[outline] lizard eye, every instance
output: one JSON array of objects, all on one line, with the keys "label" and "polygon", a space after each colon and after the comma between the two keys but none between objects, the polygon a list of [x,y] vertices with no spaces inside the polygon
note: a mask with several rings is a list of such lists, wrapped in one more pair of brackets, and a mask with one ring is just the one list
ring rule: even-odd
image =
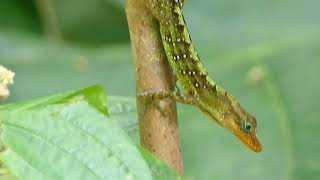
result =
[{"label": "lizard eye", "polygon": [[252,127],[251,123],[247,122],[245,122],[244,125],[244,131],[248,133],[249,132],[251,131]]}]

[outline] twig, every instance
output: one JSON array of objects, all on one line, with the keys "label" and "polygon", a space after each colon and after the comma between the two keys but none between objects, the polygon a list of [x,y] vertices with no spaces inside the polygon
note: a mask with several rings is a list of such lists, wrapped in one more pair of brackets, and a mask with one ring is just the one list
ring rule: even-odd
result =
[{"label": "twig", "polygon": [[[175,83],[173,74],[165,55],[162,45],[160,37],[158,25],[146,8],[146,0],[127,0],[126,7],[126,11],[130,33],[131,43],[135,66],[136,86],[137,95],[147,91],[173,91]],[[183,166],[180,149],[178,125],[177,121],[176,104],[173,100],[169,99],[158,100],[154,99],[150,102],[146,101],[142,98],[137,96],[137,104],[139,116],[140,138],[142,146],[150,150],[160,158],[181,174],[183,173]]]}]

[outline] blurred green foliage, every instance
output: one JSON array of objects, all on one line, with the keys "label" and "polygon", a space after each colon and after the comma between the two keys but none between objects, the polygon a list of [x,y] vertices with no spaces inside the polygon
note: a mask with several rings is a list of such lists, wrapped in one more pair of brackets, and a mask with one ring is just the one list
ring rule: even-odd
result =
[{"label": "blurred green foliage", "polygon": [[[259,154],[251,152],[229,133],[210,121],[193,107],[179,105],[179,113],[182,148],[184,159],[186,176],[191,179],[317,179],[320,175],[320,145],[319,141],[320,115],[319,107],[320,91],[319,74],[320,60],[320,24],[319,1],[315,0],[268,1],[256,0],[203,0],[195,1],[187,0],[184,9],[187,23],[199,54],[211,75],[242,102],[246,108],[256,116],[258,121],[258,132],[264,147],[263,152]],[[124,10],[124,2],[119,0],[100,0],[88,1],[62,0],[52,1],[52,6],[58,20],[63,42],[56,42],[47,39],[47,35],[44,30],[45,25],[39,15],[39,7],[34,4],[35,1],[3,0],[0,6],[0,63],[8,67],[16,72],[15,84],[11,86],[12,94],[9,101],[28,99],[70,89],[78,88],[97,83],[102,84],[110,95],[133,96],[135,92],[133,67],[129,39]],[[254,69],[259,73],[251,74]]]}]

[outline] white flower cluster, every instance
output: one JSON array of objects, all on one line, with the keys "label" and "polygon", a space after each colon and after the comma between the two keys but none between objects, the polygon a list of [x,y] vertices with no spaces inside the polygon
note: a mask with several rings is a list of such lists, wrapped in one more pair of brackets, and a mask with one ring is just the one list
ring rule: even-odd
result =
[{"label": "white flower cluster", "polygon": [[11,71],[4,67],[5,66],[0,65],[0,100],[4,100],[5,99],[9,96],[10,92],[9,93],[8,85],[13,83],[13,78],[14,80],[15,73]]}]

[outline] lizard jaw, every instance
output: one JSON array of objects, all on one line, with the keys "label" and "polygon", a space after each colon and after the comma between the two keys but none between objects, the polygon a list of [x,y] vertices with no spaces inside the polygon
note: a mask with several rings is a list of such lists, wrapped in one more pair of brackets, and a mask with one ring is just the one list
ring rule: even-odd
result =
[{"label": "lizard jaw", "polygon": [[235,133],[234,133],[243,143],[244,144],[249,148],[255,152],[257,152],[257,153],[262,151],[262,146],[257,137],[255,133],[253,133],[247,134],[240,131],[235,131]]}]

